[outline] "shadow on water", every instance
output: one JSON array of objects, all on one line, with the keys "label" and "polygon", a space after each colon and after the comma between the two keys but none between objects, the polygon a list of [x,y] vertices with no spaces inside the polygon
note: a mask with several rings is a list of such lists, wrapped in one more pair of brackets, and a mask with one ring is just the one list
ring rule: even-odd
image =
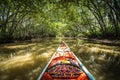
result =
[{"label": "shadow on water", "polygon": [[[115,45],[115,49],[119,51],[120,51],[120,41],[118,40],[104,40],[92,39],[84,39],[85,42],[88,43],[96,44],[109,46],[108,48],[109,50],[112,46],[112,49]],[[101,49],[103,47],[104,49],[104,46],[101,46]],[[110,48],[109,49],[109,47],[110,47]]]},{"label": "shadow on water", "polygon": [[[23,44],[25,42],[21,43],[22,42],[15,44],[17,43],[8,44],[7,46],[7,44],[0,46],[1,50],[2,53],[0,54],[1,57],[0,58],[4,58],[0,61],[0,80],[36,80],[39,75],[41,72],[43,68],[44,68],[48,61],[51,57],[52,55],[55,51],[56,50],[59,43],[58,39],[57,41],[52,39],[47,40],[43,39],[45,40],[35,40],[35,41],[33,40],[32,42]],[[13,54],[12,50],[16,50],[17,51],[13,53],[16,55],[11,56],[12,52]],[[6,56],[1,55],[4,54],[8,55],[7,56],[7,59]],[[7,49],[12,49],[10,50]],[[9,50],[7,51],[4,50]]]},{"label": "shadow on water", "polygon": [[102,70],[104,71],[106,78],[106,80],[119,80],[120,78],[120,74],[119,76],[120,72],[120,56],[116,56],[108,54],[106,57],[106,63],[102,65],[104,66]]},{"label": "shadow on water", "polygon": [[98,41],[97,43],[97,39],[94,43],[94,41],[84,40],[79,40],[75,39],[77,40],[73,39],[75,40],[66,41],[72,50],[75,54],[83,63],[91,73],[92,73],[96,80],[119,80],[120,78],[119,73],[120,75],[120,46],[117,46],[120,44],[116,44],[115,42],[115,44],[111,42],[111,44],[109,41],[105,42]]},{"label": "shadow on water", "polygon": [[[49,60],[56,50],[61,40],[64,40],[75,54],[82,62],[91,73],[92,73],[96,80],[119,80],[120,68],[120,47],[117,45],[111,45],[103,44],[102,42],[98,41],[90,41],[90,42],[86,40],[69,38],[60,39],[56,39],[52,38],[48,39],[44,38],[46,39],[38,39],[27,42],[19,42],[15,43],[7,44],[0,45],[0,80],[36,80]],[[7,56],[4,56],[5,55]]]}]

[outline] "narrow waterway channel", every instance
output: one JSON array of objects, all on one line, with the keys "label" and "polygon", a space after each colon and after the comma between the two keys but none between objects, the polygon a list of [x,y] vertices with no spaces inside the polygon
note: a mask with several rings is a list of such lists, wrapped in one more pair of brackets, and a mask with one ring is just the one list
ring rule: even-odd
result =
[{"label": "narrow waterway channel", "polygon": [[70,48],[81,61],[91,73],[92,73],[96,80],[119,80],[120,76],[119,77],[120,71],[120,47],[119,45],[115,45],[111,43],[103,42],[105,43],[95,40],[97,41],[92,41],[85,39],[79,39],[67,38],[63,39],[57,38],[58,39],[52,38],[48,39],[38,39],[30,41],[18,42],[6,44],[1,44],[0,47],[0,80],[36,80],[39,75],[42,71],[49,60],[56,50],[59,45],[61,40],[63,40],[67,43]]}]

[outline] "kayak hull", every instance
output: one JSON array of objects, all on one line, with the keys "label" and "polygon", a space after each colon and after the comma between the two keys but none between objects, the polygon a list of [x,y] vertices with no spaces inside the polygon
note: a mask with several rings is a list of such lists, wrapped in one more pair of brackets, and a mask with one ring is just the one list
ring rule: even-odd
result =
[{"label": "kayak hull", "polygon": [[52,57],[44,69],[40,75],[37,80],[95,80],[91,73],[88,71],[82,63],[74,54],[66,44],[65,42],[62,42],[60,46],[59,46],[57,50]]}]

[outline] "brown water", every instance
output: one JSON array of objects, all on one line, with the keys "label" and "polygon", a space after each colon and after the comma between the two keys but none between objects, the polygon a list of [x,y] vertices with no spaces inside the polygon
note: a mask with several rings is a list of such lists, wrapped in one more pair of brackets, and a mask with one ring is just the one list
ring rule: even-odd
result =
[{"label": "brown water", "polygon": [[[41,39],[29,41],[12,43],[8,44],[4,44],[0,45],[0,80],[37,80],[38,77],[41,72],[44,68],[47,63],[60,44],[61,38],[55,38],[57,39],[52,38],[50,39]],[[75,54],[82,62],[91,73],[92,73],[96,80],[119,80],[120,76],[119,77],[120,71],[120,49],[119,44],[113,44],[107,42],[109,41],[103,42],[105,43],[98,41],[93,41],[84,39],[75,39],[71,38],[65,39],[64,37],[63,41],[64,40]]]}]

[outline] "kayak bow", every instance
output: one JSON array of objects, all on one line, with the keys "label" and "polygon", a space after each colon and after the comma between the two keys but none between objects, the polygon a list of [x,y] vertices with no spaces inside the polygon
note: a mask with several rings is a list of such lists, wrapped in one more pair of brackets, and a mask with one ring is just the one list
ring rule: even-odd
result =
[{"label": "kayak bow", "polygon": [[66,44],[65,42],[62,42],[55,53],[54,53],[52,57],[44,69],[40,75],[37,80],[95,80],[91,73],[90,73],[82,63],[75,55]]}]

